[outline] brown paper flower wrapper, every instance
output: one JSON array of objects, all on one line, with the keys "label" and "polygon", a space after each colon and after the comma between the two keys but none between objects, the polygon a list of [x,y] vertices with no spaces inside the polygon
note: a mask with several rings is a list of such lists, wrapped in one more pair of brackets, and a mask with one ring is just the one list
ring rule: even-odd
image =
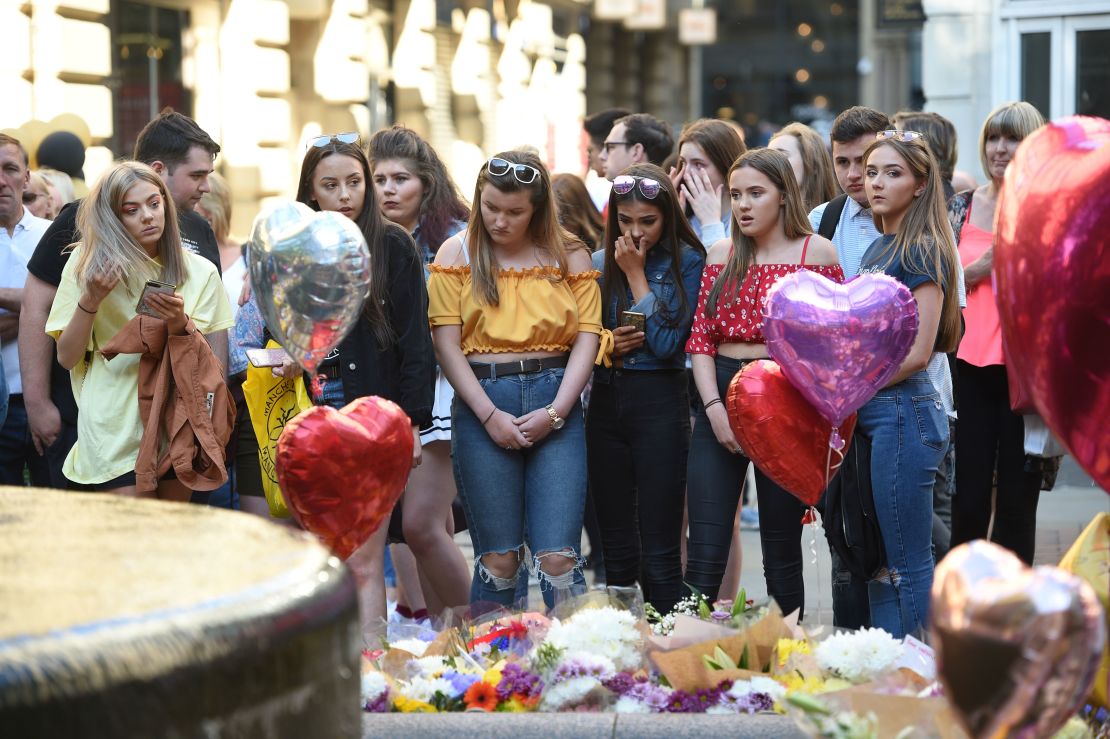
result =
[{"label": "brown paper flower wrapper", "polygon": [[820,695],[820,699],[834,711],[852,711],[862,716],[872,712],[878,723],[878,739],[894,739],[907,727],[914,727],[918,730],[910,736],[943,739],[968,739],[958,720],[943,697],[918,698],[913,696],[893,695],[876,693],[863,685]]}]

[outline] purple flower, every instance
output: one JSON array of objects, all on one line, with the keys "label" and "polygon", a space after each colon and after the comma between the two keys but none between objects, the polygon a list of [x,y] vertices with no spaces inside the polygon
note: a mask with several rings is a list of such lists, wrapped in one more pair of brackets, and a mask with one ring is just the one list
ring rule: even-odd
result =
[{"label": "purple flower", "polygon": [[364,707],[364,712],[377,713],[384,713],[388,711],[388,690],[381,693],[374,701],[367,703]]},{"label": "purple flower", "polygon": [[750,714],[762,711],[768,711],[773,709],[773,701],[768,694],[760,692],[752,692],[736,700],[733,707],[739,712],[746,712]]},{"label": "purple flower", "polygon": [[629,672],[620,672],[603,682],[606,688],[618,696],[623,696],[638,683]]},{"label": "purple flower", "polygon": [[727,622],[731,620],[731,615],[728,611],[720,610],[713,610],[710,615],[712,620],[716,622]]},{"label": "purple flower", "polygon": [[520,695],[526,698],[538,696],[542,692],[543,683],[539,676],[525,669],[514,663],[510,663],[503,668],[501,679],[497,687],[498,697],[503,701],[514,695]]},{"label": "purple flower", "polygon": [[453,670],[450,670],[444,673],[442,677],[450,683],[455,691],[456,695],[463,695],[471,685],[479,680],[479,676],[459,673]]},{"label": "purple flower", "polygon": [[671,713],[701,713],[705,712],[707,706],[703,705],[697,696],[681,690],[675,690],[671,692],[665,711]]},{"label": "purple flower", "polygon": [[655,712],[663,712],[667,710],[671,697],[671,691],[660,686],[645,681],[636,683],[626,694],[629,698],[633,698],[642,702]]}]

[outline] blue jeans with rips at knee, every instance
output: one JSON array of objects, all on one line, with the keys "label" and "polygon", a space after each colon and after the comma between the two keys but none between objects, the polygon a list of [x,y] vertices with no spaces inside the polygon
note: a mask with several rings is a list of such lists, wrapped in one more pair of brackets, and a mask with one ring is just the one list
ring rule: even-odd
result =
[{"label": "blue jeans with rips at knee", "polygon": [[926,626],[934,563],[931,543],[934,481],[948,442],[949,428],[939,396],[925,372],[921,371],[894,386],[882,389],[859,411],[857,430],[872,440],[871,472],[873,496],[887,557],[886,567],[868,585],[872,626],[885,629],[897,638],[920,631]]},{"label": "blue jeans with rips at knee", "polygon": [[[456,396],[452,406],[452,453],[457,486],[466,514],[478,570],[471,600],[513,605],[520,569],[510,579],[496,576],[480,562],[482,554],[519,552],[522,567],[529,566],[537,574],[545,602],[550,608],[558,598],[587,591],[579,552],[587,478],[583,416],[580,403],[576,403],[563,426],[530,448],[509,451],[496,444],[466,403]],[[554,401],[565,370],[558,368],[534,373],[503,376],[479,382],[495,406],[517,418]],[[548,557],[566,557],[572,559],[572,568],[564,575],[551,576],[541,568]]]}]

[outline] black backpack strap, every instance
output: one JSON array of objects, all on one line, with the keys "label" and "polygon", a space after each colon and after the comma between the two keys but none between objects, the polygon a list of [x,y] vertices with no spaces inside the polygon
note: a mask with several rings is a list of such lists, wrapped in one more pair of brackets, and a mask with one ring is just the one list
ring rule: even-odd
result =
[{"label": "black backpack strap", "polygon": [[819,223],[818,234],[823,237],[831,240],[836,231],[841,215],[845,207],[848,196],[847,194],[841,194],[830,201],[823,212]]}]

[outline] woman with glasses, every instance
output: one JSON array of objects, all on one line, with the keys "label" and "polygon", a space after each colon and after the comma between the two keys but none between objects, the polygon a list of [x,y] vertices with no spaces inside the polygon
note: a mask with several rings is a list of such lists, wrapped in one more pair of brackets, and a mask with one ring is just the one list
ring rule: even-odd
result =
[{"label": "woman with glasses", "polygon": [[789,160],[800,189],[804,207],[807,213],[819,205],[833,199],[838,193],[832,159],[823,139],[816,131],[805,124],[794,122],[785,126],[776,133],[768,143],[768,147],[783,152]]},{"label": "woman with glasses", "polygon": [[527,151],[508,151],[490,159],[478,175],[465,244],[449,244],[440,250],[431,268],[429,316],[439,362],[456,392],[452,410],[452,447],[458,490],[464,504],[477,562],[470,600],[511,605],[520,572],[529,555],[547,605],[585,590],[579,547],[586,490],[586,457],[580,396],[597,354],[600,325],[600,293],[588,251],[558,224],[549,173],[537,156]]},{"label": "woman with glasses", "polygon": [[925,370],[934,351],[951,352],[959,341],[960,323],[957,289],[956,250],[946,218],[942,178],[936,161],[919,133],[908,131],[882,131],[864,153],[864,188],[881,236],[872,243],[861,260],[861,272],[884,273],[902,282],[912,292],[918,310],[918,331],[910,352],[890,382],[858,411],[856,431],[871,440],[871,485],[887,560],[885,568],[867,584],[872,626],[887,630],[897,638],[920,631],[926,624],[933,570],[932,539],[932,488],[948,437],[948,422],[939,396]]},{"label": "woman with glasses", "polygon": [[611,367],[595,368],[586,428],[590,484],[594,494],[605,557],[607,584],[617,586],[642,585],[644,599],[665,615],[683,595],[680,551],[689,431],[689,412],[684,347],[689,334],[705,252],[679,207],[679,196],[663,170],[653,164],[634,165],[614,180],[609,201],[604,249],[593,255],[593,266],[600,271],[604,327],[615,335]]},{"label": "woman with glasses", "polygon": [[961,192],[948,202],[948,216],[956,237],[967,289],[967,307],[963,314],[966,330],[957,350],[957,396],[959,416],[956,444],[956,494],[953,498],[952,546],[986,536],[993,512],[994,522],[991,539],[1032,565],[1035,548],[1036,518],[1041,478],[1040,471],[1026,471],[1023,416],[1011,410],[1009,389],[1001,338],[1001,324],[990,279],[993,260],[994,216],[1006,169],[1021,141],[1046,123],[1040,113],[1026,101],[1001,105],[989,114],[980,133],[980,160],[989,181],[973,191]]},{"label": "woman with glasses", "polygon": [[678,143],[679,165],[670,174],[671,182],[680,194],[680,204],[690,215],[690,225],[706,248],[729,236],[731,223],[728,188],[725,174],[740,155],[746,151],[745,144],[735,128],[722,120],[702,119],[685,126]]},{"label": "woman with glasses", "polygon": [[[730,427],[724,400],[731,380],[746,363],[769,357],[762,329],[762,309],[768,292],[780,277],[806,268],[839,282],[844,280],[835,249],[829,241],[812,233],[790,163],[782,152],[757,148],[742,155],[728,172],[733,237],[715,243],[708,252],[692,329],[685,350],[692,355],[694,378],[703,404],[696,417],[688,460],[689,539],[686,580],[712,601],[718,594],[728,555],[737,502],[749,464]],[[805,606],[800,539],[805,505],[755,468],[755,479],[760,518],[760,536],[767,590],[786,614]]]},{"label": "woman with glasses", "polygon": [[[325,377],[318,401],[339,408],[363,396],[377,395],[397,403],[410,418],[414,437],[413,468],[421,464],[420,428],[430,424],[434,383],[434,355],[426,319],[427,299],[422,258],[406,231],[382,217],[371,187],[370,165],[354,133],[314,139],[303,158],[296,199],[317,211],[337,211],[352,219],[364,234],[370,253],[371,284],[358,322],[339,346],[321,364],[317,372]],[[382,525],[348,561],[360,578],[361,611],[364,628],[377,632],[383,627],[385,618],[384,549],[388,527]],[[295,371],[289,364],[283,369]]]},{"label": "woman with glasses", "polygon": [[[403,499],[402,516],[405,541],[415,557],[423,578],[432,590],[431,607],[464,605],[468,598],[468,569],[463,555],[454,541],[454,522],[451,509],[456,493],[450,458],[452,388],[441,370],[437,369],[435,396],[430,424],[420,431],[423,461],[411,474]],[[375,195],[383,216],[401,226],[411,234],[426,264],[431,262],[442,245],[449,240],[456,243],[466,227],[469,209],[435,150],[415,132],[401,125],[376,132],[369,142],[368,151]],[[399,612],[404,614],[403,605],[398,603]],[[421,616],[418,608],[413,617]]]}]

